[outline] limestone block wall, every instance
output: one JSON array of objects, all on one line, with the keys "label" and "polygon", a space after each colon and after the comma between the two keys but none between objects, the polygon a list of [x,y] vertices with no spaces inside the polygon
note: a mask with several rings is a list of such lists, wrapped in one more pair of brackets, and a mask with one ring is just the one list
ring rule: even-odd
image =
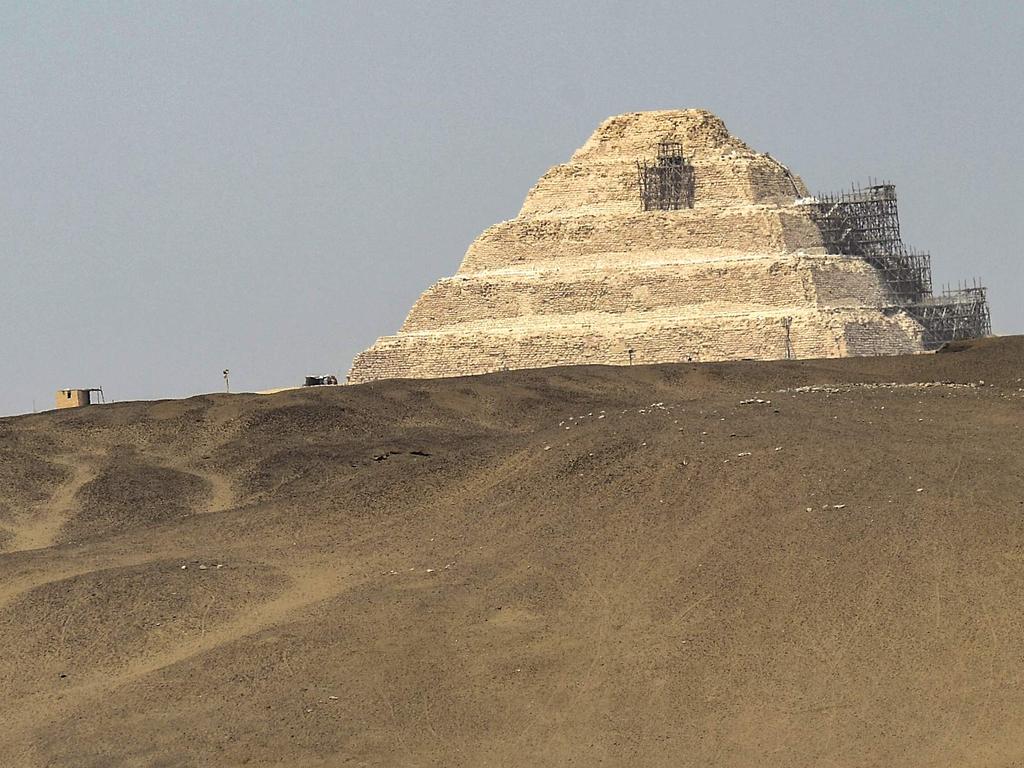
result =
[{"label": "limestone block wall", "polygon": [[[645,363],[909,353],[922,350],[920,326],[904,312],[896,310],[880,274],[863,260],[826,254],[818,226],[795,201],[807,193],[802,181],[779,162],[732,137],[717,116],[698,110],[622,114],[606,120],[569,161],[548,171],[528,193],[518,217],[486,229],[469,247],[456,274],[433,285],[419,298],[396,335],[383,337],[355,359],[349,377],[350,384],[388,377],[444,377],[507,369],[582,364],[624,365]],[[660,141],[680,142],[695,171],[695,207],[672,211],[642,211],[635,164],[638,158],[654,159]]]},{"label": "limestone block wall", "polygon": [[511,320],[533,316],[558,316],[594,311],[616,314],[676,309],[680,314],[768,309],[817,304],[824,306],[879,306],[880,284],[876,271],[860,260],[823,256],[751,256],[695,262],[631,264],[612,271],[597,266],[572,270],[540,269],[517,273],[485,272],[443,279],[426,291],[416,303],[399,331],[403,333],[441,328],[477,320]]},{"label": "limestone block wall", "polygon": [[595,314],[568,325],[543,324],[523,325],[505,333],[485,324],[442,332],[418,332],[387,337],[357,357],[348,383],[359,383],[380,378],[433,378],[512,369],[587,364],[630,365],[630,348],[634,364],[733,359],[784,359],[788,352],[797,359],[859,355],[911,353],[918,350],[921,343],[913,322],[901,313],[890,318],[881,313],[837,310],[832,312],[804,311],[790,315],[780,312],[724,315],[694,318],[676,318],[669,315],[611,320]]},{"label": "limestone block wall", "polygon": [[612,273],[599,269],[564,272],[543,271],[511,276],[481,273],[473,277],[446,279],[429,289],[415,304],[401,330],[405,332],[438,328],[480,319],[498,320],[529,316],[566,315],[591,311],[619,314],[629,312],[677,309],[712,304],[717,310],[774,307],[806,303],[811,289],[809,269],[801,268],[798,258],[783,261],[756,259],[742,261],[641,267],[625,269]]},{"label": "limestone block wall", "polygon": [[[520,212],[520,216],[569,216],[636,213],[642,209],[636,193],[637,171],[635,159],[562,164],[549,170],[529,193]],[[802,181],[788,175],[783,167],[770,158],[762,156],[734,157],[730,162],[724,163],[719,159],[697,159],[692,162],[695,173],[695,208],[712,208],[735,204],[739,201],[751,204],[766,203],[789,203],[807,194]]]},{"label": "limestone block wall", "polygon": [[702,207],[769,202],[786,204],[808,193],[803,182],[770,156],[756,152],[729,133],[722,121],[711,113],[701,110],[684,110],[624,114],[608,118],[566,164],[556,166],[547,172],[527,196],[520,215],[581,215],[605,213],[625,214],[639,210],[635,162],[639,159],[652,159],[661,140],[679,141],[695,170],[695,207]]},{"label": "limestone block wall", "polygon": [[880,272],[859,258],[836,256],[814,257],[810,262],[812,266],[812,278],[814,290],[813,302],[820,307],[870,307],[879,309],[890,306],[895,303]]},{"label": "limestone block wall", "polygon": [[848,316],[844,319],[842,334],[843,342],[840,356],[869,356],[911,354],[922,351],[922,327],[904,311],[886,311],[880,316],[875,313],[861,313]]},{"label": "limestone block wall", "polygon": [[[460,329],[455,332],[402,334],[384,339],[357,358],[348,383],[393,377],[438,377],[509,369],[584,364],[629,365],[629,348],[636,364],[692,360],[719,359],[722,351],[748,358],[777,358],[786,356],[786,329],[780,317],[749,317],[720,318],[710,325],[706,318],[683,322],[668,318],[611,324],[608,320],[596,315],[574,325],[560,326],[533,325],[506,334],[494,329]],[[821,324],[803,337],[803,351],[814,350],[814,357],[839,355],[840,338]]]},{"label": "limestone block wall", "polygon": [[716,251],[722,254],[783,253],[799,249],[823,250],[820,232],[807,215],[795,209],[791,212],[768,206],[746,206],[709,210],[651,211],[619,216],[604,215],[567,218],[519,218],[490,227],[470,246],[457,273],[462,274],[555,260],[568,260],[622,252],[643,253],[668,249]]},{"label": "limestone block wall", "polygon": [[628,113],[610,117],[603,121],[583,145],[573,153],[570,162],[642,157],[649,155],[659,142],[668,139],[681,142],[690,156],[735,155],[755,154],[745,143],[730,134],[723,121],[708,111],[696,109],[683,110],[669,110]]}]

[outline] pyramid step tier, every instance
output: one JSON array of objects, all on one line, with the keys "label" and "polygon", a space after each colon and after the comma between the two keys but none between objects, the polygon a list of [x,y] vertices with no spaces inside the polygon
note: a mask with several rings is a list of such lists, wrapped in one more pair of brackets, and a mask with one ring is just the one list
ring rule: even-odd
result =
[{"label": "pyramid step tier", "polygon": [[904,354],[920,350],[922,328],[904,312],[892,310],[837,309],[832,311],[800,310],[681,317],[678,313],[633,313],[610,320],[599,312],[555,319],[519,318],[513,327],[503,328],[482,321],[456,326],[447,331],[424,331],[384,337],[356,358],[348,382],[352,384],[387,378],[429,378],[468,375],[504,370],[583,364],[619,365],[740,359],[772,359]]},{"label": "pyramid step tier", "polygon": [[485,272],[443,279],[425,292],[414,305],[400,332],[438,329],[474,321],[569,315],[596,310],[610,315],[673,309],[681,315],[698,315],[728,311],[753,311],[790,307],[800,308],[816,304],[823,307],[855,306],[882,307],[896,302],[889,301],[878,272],[861,259],[832,256],[788,255],[790,256],[752,255],[703,261],[667,261],[610,267],[533,269],[514,272]]},{"label": "pyramid step tier", "polygon": [[[573,162],[556,166],[546,173],[528,195],[519,216],[571,217],[602,214],[629,215],[641,211],[637,195],[637,165],[633,158],[601,161]],[[790,175],[778,162],[768,157],[752,155],[723,162],[723,158],[701,158],[690,161],[694,171],[694,210],[713,209],[742,203],[751,204],[765,203],[788,204],[808,193],[803,183]]]},{"label": "pyramid step tier", "polygon": [[799,207],[732,206],[728,208],[638,212],[628,215],[599,215],[568,218],[522,217],[491,226],[470,246],[457,274],[526,265],[549,260],[563,260],[570,265],[573,259],[587,260],[608,252],[701,249],[730,254],[807,251],[824,253],[820,230],[807,213]]}]

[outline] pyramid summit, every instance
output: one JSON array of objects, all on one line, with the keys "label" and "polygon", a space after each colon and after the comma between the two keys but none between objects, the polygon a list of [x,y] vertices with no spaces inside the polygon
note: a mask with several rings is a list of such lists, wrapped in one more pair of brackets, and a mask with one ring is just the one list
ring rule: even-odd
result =
[{"label": "pyramid summit", "polygon": [[498,370],[584,364],[618,365],[696,361],[838,357],[921,352],[949,340],[988,334],[989,326],[984,287],[976,286],[932,296],[929,255],[907,249],[900,238],[894,187],[885,183],[839,195],[811,197],[802,180],[781,163],[730,135],[723,121],[706,110],[690,109],[622,114],[605,120],[568,162],[551,168],[529,192],[517,217],[490,227],[471,244],[456,274],[433,285],[417,300],[397,334],[383,337],[355,358],[347,381],[357,383],[386,378],[427,378],[478,374]]}]

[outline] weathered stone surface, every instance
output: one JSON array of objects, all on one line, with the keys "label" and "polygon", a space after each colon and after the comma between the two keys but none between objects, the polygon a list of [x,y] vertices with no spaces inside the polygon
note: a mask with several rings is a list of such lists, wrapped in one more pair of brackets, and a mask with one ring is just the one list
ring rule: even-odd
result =
[{"label": "weathered stone surface", "polygon": [[[921,327],[904,312],[892,309],[893,300],[876,270],[860,259],[825,254],[819,229],[794,201],[807,194],[803,182],[772,157],[755,152],[727,132],[721,120],[704,110],[630,113],[607,119],[569,161],[548,171],[530,191],[517,218],[489,228],[470,246],[456,275],[437,282],[419,298],[397,335],[382,338],[356,358],[348,379],[352,383],[395,377],[444,377],[506,369],[581,364],[613,364],[890,354],[921,351]],[[659,141],[678,141],[694,167],[695,207],[676,211],[642,211],[635,160],[654,156]]]}]

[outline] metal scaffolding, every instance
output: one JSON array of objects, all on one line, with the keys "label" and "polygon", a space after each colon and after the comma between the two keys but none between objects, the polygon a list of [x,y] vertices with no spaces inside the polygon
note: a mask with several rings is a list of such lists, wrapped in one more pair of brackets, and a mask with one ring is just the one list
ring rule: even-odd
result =
[{"label": "metal scaffolding", "polygon": [[895,187],[892,183],[883,183],[862,188],[853,186],[849,192],[819,196],[802,202],[821,231],[824,246],[829,253],[861,257],[881,271],[888,287],[900,303],[909,303],[929,297],[932,291],[930,255],[910,249],[902,243]]},{"label": "metal scaffolding", "polygon": [[889,182],[863,188],[853,187],[850,192],[823,195],[807,200],[804,204],[821,231],[826,250],[831,253],[865,257],[875,255],[883,256],[897,253],[902,247],[895,186]]},{"label": "metal scaffolding", "polygon": [[865,256],[865,260],[882,272],[885,281],[890,290],[900,303],[911,303],[928,297],[932,295],[931,258],[929,254],[912,250],[901,244],[898,252],[890,254]]},{"label": "metal scaffolding", "polygon": [[637,160],[638,179],[643,210],[677,210],[683,208],[692,208],[694,204],[694,174],[692,166],[682,152],[682,146],[679,142],[664,141],[658,144],[658,153],[655,161]]},{"label": "metal scaffolding", "polygon": [[946,288],[940,296],[932,296],[908,306],[908,311],[925,328],[924,343],[926,349],[935,349],[950,341],[977,338],[991,335],[991,322],[986,289],[975,280],[971,286],[960,286],[955,289]]},{"label": "metal scaffolding", "polygon": [[985,288],[976,282],[972,285],[944,291],[941,296],[933,296],[930,255],[910,249],[902,242],[895,188],[890,182],[864,187],[852,187],[849,192],[825,195],[798,201],[806,209],[821,232],[824,247],[828,253],[860,257],[879,270],[895,301],[923,326],[925,348],[934,349],[949,341],[990,335],[991,329]]}]

